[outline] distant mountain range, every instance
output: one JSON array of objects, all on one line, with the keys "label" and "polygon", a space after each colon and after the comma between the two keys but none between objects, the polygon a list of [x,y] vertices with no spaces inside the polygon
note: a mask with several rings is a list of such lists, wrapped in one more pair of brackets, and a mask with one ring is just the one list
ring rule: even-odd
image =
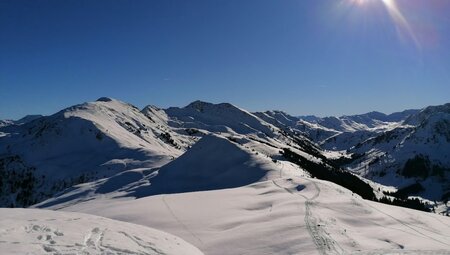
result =
[{"label": "distant mountain range", "polygon": [[295,131],[307,137],[319,145],[323,149],[331,151],[341,151],[349,160],[341,160],[339,165],[352,172],[381,184],[398,188],[416,187],[415,191],[410,193],[435,201],[448,201],[450,194],[449,176],[450,172],[450,104],[436,106],[430,106],[420,110],[408,110],[388,115],[378,112],[374,112],[358,115],[322,118],[313,116],[297,117],[290,116],[285,113],[271,111],[264,113],[272,118],[272,122]]},{"label": "distant mountain range", "polygon": [[[296,171],[334,182],[370,199],[419,197],[440,213],[449,209],[445,204],[450,195],[450,104],[428,107],[421,110],[408,110],[388,115],[376,112],[350,116],[320,118],[313,116],[296,117],[280,111],[250,112],[228,103],[216,104],[196,101],[182,108],[174,107],[163,109],[151,105],[141,109],[127,103],[104,97],[96,101],[73,106],[49,116],[29,116],[18,121],[0,121],[0,205],[8,207],[25,207],[38,203],[42,206],[54,206],[72,201],[83,201],[95,195],[121,191],[128,196],[140,197],[158,194],[229,188],[250,184],[256,181],[272,179],[284,172],[274,171],[282,161],[286,172]],[[82,183],[91,183],[89,190],[79,188]]]},{"label": "distant mountain range", "polygon": [[18,120],[0,120],[0,127],[3,127],[13,125],[19,125],[24,124],[33,120],[43,117],[43,115],[28,115]]}]

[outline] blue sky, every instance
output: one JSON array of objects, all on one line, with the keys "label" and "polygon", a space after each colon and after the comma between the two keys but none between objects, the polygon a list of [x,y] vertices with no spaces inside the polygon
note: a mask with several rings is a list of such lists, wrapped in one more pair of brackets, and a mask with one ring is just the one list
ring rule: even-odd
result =
[{"label": "blue sky", "polygon": [[[229,102],[253,111],[259,110],[280,109],[296,115],[313,114],[323,116],[362,113],[374,110],[389,112],[450,102],[450,3],[446,0],[277,0],[131,1],[44,1],[1,0],[0,5],[0,119],[9,118],[17,119],[27,114],[51,114],[67,106],[108,96],[132,103],[139,107],[152,104],[162,107],[183,106],[197,99],[212,102]],[[395,2],[396,12],[392,12],[385,4]]]}]

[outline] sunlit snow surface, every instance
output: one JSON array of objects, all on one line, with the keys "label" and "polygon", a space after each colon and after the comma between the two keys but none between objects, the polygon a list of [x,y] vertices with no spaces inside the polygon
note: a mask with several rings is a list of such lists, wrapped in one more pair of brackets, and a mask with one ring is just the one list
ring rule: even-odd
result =
[{"label": "sunlit snow surface", "polygon": [[120,199],[100,198],[67,207],[62,210],[90,213],[156,228],[178,236],[193,244],[206,254],[391,254],[450,254],[450,218],[437,215],[363,200],[349,191],[331,183],[303,177],[273,179],[238,188],[155,196],[138,199]]},{"label": "sunlit snow surface", "polygon": [[29,209],[0,209],[0,254],[109,254],[113,255],[120,254],[138,254],[142,255],[159,254],[188,254],[197,255],[202,254],[198,249],[177,237],[151,228],[91,215],[76,213]]},{"label": "sunlit snow surface", "polygon": [[[93,183],[78,187],[91,195],[82,194],[83,199],[68,200],[55,198],[39,205],[57,210],[83,212],[151,227],[179,236],[197,247],[206,254],[382,254],[450,254],[450,218],[428,213],[366,201],[349,191],[332,183],[306,177],[302,171],[283,161],[274,162],[259,155],[252,155],[242,147],[218,136],[211,136],[197,144],[183,156],[164,167],[160,171],[170,170],[171,174],[168,179],[148,178],[150,184],[116,190],[106,194],[95,192],[101,185]],[[232,188],[223,185],[232,183],[235,179],[229,178],[251,170],[259,179],[255,181],[255,176],[242,175],[249,183],[243,186],[242,182]],[[215,189],[194,184],[188,176],[196,176],[199,180],[214,179]],[[157,182],[169,183],[171,181],[177,183],[184,193],[174,193],[171,186],[163,190]],[[147,189],[154,195],[135,199],[133,195],[137,189]],[[201,158],[209,151],[207,159]],[[223,150],[211,150],[219,146]],[[72,195],[76,197],[76,189]],[[130,178],[130,182],[136,181]]]},{"label": "sunlit snow surface", "polygon": [[[81,165],[87,165],[99,172],[88,181],[63,190],[33,207],[57,210],[62,213],[13,209],[0,209],[0,253],[41,254],[155,254],[153,247],[163,254],[188,254],[198,252],[195,248],[174,237],[167,242],[159,243],[152,238],[160,233],[147,227],[160,230],[182,238],[207,254],[450,254],[450,218],[428,213],[366,201],[349,191],[332,183],[313,179],[296,165],[285,161],[279,151],[287,147],[308,160],[321,163],[322,159],[307,152],[275,125],[277,121],[288,124],[296,120],[281,113],[251,114],[229,104],[214,105],[198,101],[184,108],[173,108],[165,111],[149,106],[141,112],[129,105],[108,98],[69,108],[53,116],[22,126],[32,131],[42,124],[46,127],[42,136],[8,134],[2,141],[13,141],[16,145],[11,151],[24,152],[24,161],[37,162],[39,172],[65,177],[78,176]],[[324,155],[331,158],[347,155],[346,151],[324,151]],[[72,212],[88,213],[94,215],[72,216]],[[332,134],[331,130],[321,129],[318,133]],[[306,139],[305,148],[315,148]],[[65,163],[64,168],[60,168],[59,160]],[[96,217],[107,217],[121,222]]]}]

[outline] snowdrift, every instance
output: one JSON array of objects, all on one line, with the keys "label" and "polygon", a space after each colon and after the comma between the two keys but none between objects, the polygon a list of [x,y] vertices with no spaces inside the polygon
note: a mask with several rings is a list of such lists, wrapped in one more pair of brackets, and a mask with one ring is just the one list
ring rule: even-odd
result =
[{"label": "snowdrift", "polygon": [[158,171],[158,175],[150,180],[151,185],[138,188],[131,195],[141,197],[158,194],[187,192],[230,188],[239,187],[263,180],[269,179],[273,176],[279,176],[280,172],[279,167],[268,158],[256,155],[246,150],[239,145],[230,141],[226,138],[215,135],[208,135],[204,137],[185,153],[175,160],[164,166]]},{"label": "snowdrift", "polygon": [[91,215],[77,213],[30,209],[0,209],[0,249],[3,254],[126,254],[139,254],[143,255],[158,254],[176,255],[180,254],[193,255],[198,255],[202,254],[197,248],[177,237],[151,228]]}]

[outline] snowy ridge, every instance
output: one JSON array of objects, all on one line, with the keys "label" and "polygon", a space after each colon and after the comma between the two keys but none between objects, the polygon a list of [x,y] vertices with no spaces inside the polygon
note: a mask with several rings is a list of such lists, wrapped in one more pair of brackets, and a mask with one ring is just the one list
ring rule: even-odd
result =
[{"label": "snowy ridge", "polygon": [[[65,197],[40,204],[39,207],[88,213],[160,229],[185,239],[207,254],[406,254],[448,254],[449,244],[445,241],[450,233],[450,218],[409,209],[385,205],[368,201],[333,183],[310,178],[294,165],[284,161],[274,162],[262,155],[253,154],[251,149],[225,138],[215,135],[209,135],[204,137],[182,156],[159,169],[139,178],[138,171],[128,171],[128,177],[122,173],[121,179],[129,179],[129,184],[121,184],[119,189],[111,189],[106,193],[98,192],[98,188],[114,185],[114,182],[104,183],[93,182],[81,185],[69,195],[87,198],[78,200]],[[141,184],[140,178],[147,180],[148,184]],[[90,196],[81,193],[91,189]]]},{"label": "snowy ridge", "polygon": [[[310,123],[309,128],[318,131],[324,126],[335,130],[339,132],[323,140],[313,135],[308,136],[319,144],[324,149],[341,152],[347,159],[343,165],[346,169],[384,185],[389,191],[393,186],[395,190],[406,188],[412,185],[416,185],[415,191],[410,191],[408,195],[424,198],[437,207],[443,207],[438,212],[446,214],[450,210],[445,205],[450,197],[450,185],[447,184],[450,177],[450,133],[450,104],[427,107],[421,110],[408,110],[388,115],[377,112],[373,112],[360,115],[336,117],[318,118]],[[311,134],[313,131],[303,133]]]},{"label": "snowy ridge", "polygon": [[[365,118],[341,120],[354,131],[336,130],[302,120],[279,111],[251,113],[230,104],[214,104],[197,101],[183,108],[161,109],[152,105],[140,110],[129,104],[109,98],[102,98],[96,101],[73,106],[51,116],[40,118],[25,124],[1,128],[0,169],[8,181],[1,186],[1,204],[20,206],[33,204],[34,208],[60,210],[62,215],[44,218],[35,213],[36,231],[22,211],[0,223],[9,226],[14,219],[21,226],[0,230],[0,246],[13,251],[16,244],[26,250],[54,253],[77,252],[94,255],[99,252],[149,254],[154,251],[179,254],[178,243],[182,254],[199,254],[195,247],[207,254],[449,254],[450,221],[448,217],[364,200],[366,192],[381,197],[388,184],[393,184],[390,190],[395,192],[400,185],[418,182],[433,193],[429,187],[440,188],[438,175],[432,178],[396,176],[394,171],[387,172],[376,184],[376,167],[403,159],[400,154],[424,148],[420,153],[432,152],[441,160],[446,154],[437,154],[429,148],[447,151],[448,113],[442,109],[422,111],[415,117],[411,116],[409,124],[379,120],[370,122]],[[120,223],[91,216],[81,217],[77,224],[64,223],[70,212],[87,213],[140,225],[126,226],[125,231]],[[311,136],[327,140],[327,134],[343,144],[356,144],[344,150],[323,150],[324,143],[310,140]],[[162,235],[143,226],[159,229],[182,238],[195,246],[191,246],[174,237],[150,239]],[[337,168],[337,164],[345,165],[349,170],[372,179],[361,178]],[[332,175],[330,179],[348,188],[310,176]],[[371,113],[365,117],[381,118],[381,114]],[[75,237],[67,241],[55,233],[64,233],[64,237]],[[121,247],[111,245],[112,240],[119,241]],[[12,212],[4,208],[1,214]],[[438,162],[430,156],[430,162]],[[410,172],[417,174],[414,167]],[[48,230],[50,234],[39,233]]]},{"label": "snowy ridge", "polygon": [[10,120],[0,120],[0,127],[4,127],[9,126],[14,124],[14,121]]},{"label": "snowy ridge", "polygon": [[[39,203],[33,206],[41,208],[50,207],[56,209],[64,208],[69,205],[106,197],[128,197],[139,198],[156,195],[223,189],[239,187],[262,181],[279,178],[286,175],[299,176],[307,175],[294,164],[284,161],[278,161],[274,162],[271,158],[245,146],[218,135],[211,134],[205,136],[183,155],[160,168],[152,169],[135,169],[122,172],[109,178],[75,186],[71,190]],[[304,153],[305,157],[309,155]]]},{"label": "snowy ridge", "polygon": [[[373,138],[366,140],[348,151],[363,156],[348,165],[347,168],[375,181],[383,184],[400,188],[407,186],[414,183],[420,183],[424,190],[415,194],[434,201],[446,200],[445,195],[450,189],[447,184],[450,176],[450,126],[450,104],[434,107],[428,107],[406,119],[403,125]],[[412,162],[418,167],[413,168]],[[410,162],[408,167],[406,162]]]},{"label": "snowy ridge", "polygon": [[[145,115],[132,105],[111,99],[103,98],[99,101],[73,106],[47,117],[43,117],[31,122],[15,127],[11,133],[9,127],[4,128],[7,135],[0,138],[1,143],[0,152],[0,170],[4,176],[10,176],[12,182],[1,189],[0,200],[2,205],[27,206],[75,184],[111,176],[125,170],[141,167],[151,168],[160,166],[166,163],[171,159],[182,154],[187,146],[194,142],[187,138],[177,137],[163,122],[159,123],[153,122]],[[21,178],[14,179],[13,173],[28,176],[27,179]],[[174,138],[168,138],[172,132]]]},{"label": "snowy ridge", "polygon": [[3,127],[14,125],[21,125],[32,121],[40,118],[44,116],[41,115],[28,115],[18,120],[0,120],[0,128]]},{"label": "snowy ridge", "polygon": [[273,136],[276,128],[258,118],[258,117],[247,111],[239,108],[231,104],[225,103],[217,104],[213,104],[200,101],[196,101],[183,108],[172,107],[165,110],[168,115],[177,123],[186,128],[193,128],[204,129],[213,132],[219,132],[245,134],[256,133],[260,135]]},{"label": "snowy ridge", "polygon": [[[7,206],[27,206],[41,201],[77,184],[121,175],[128,170],[142,169],[143,173],[151,172],[181,155],[202,137],[213,132],[237,143],[270,160],[281,159],[280,150],[287,146],[313,160],[320,160],[320,151],[308,139],[283,132],[276,127],[266,122],[249,112],[229,104],[213,104],[197,101],[183,108],[171,108],[164,110],[154,106],[147,106],[141,111],[132,105],[110,98],[101,98],[96,101],[73,106],[47,117],[43,117],[23,125],[3,128],[4,134],[0,139],[5,146],[0,148],[0,169],[9,181],[1,187],[3,191],[0,195],[0,204]],[[309,152],[304,152],[307,147]],[[12,174],[20,173],[18,176]]]}]

